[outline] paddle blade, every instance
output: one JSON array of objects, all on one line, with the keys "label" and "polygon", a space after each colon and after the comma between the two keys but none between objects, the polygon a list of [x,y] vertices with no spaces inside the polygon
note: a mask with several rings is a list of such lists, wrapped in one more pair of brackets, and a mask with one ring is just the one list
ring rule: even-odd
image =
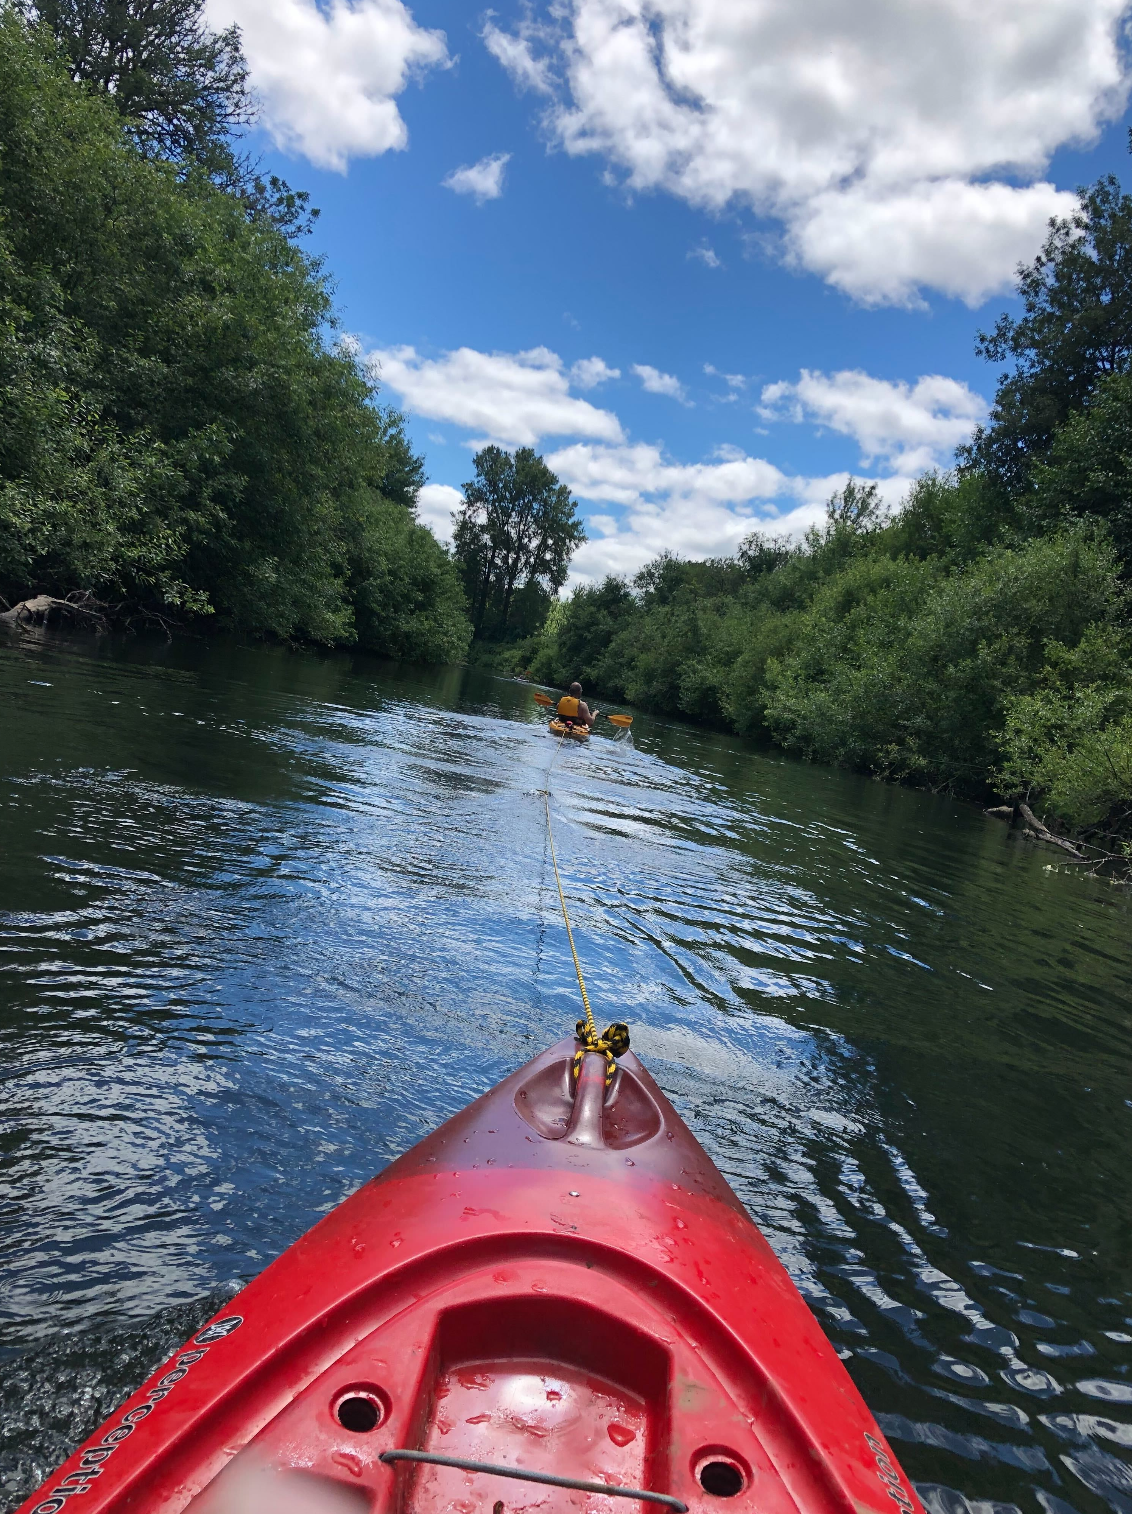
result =
[{"label": "paddle blade", "polygon": [[544,707],[552,707],[553,703],[552,699],[543,693],[536,691],[533,695],[535,702]]},{"label": "paddle blade", "polygon": [[616,714],[605,717],[614,725],[625,728],[631,726],[634,717],[630,716]]}]

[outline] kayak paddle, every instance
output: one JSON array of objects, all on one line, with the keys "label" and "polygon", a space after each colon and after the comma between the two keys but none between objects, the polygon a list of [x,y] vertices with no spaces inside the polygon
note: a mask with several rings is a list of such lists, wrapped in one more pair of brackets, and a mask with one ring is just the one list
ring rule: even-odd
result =
[{"label": "kayak paddle", "polygon": [[[628,728],[633,723],[633,716],[615,714],[604,717],[613,724],[622,728]],[[533,697],[536,703],[547,708],[554,708],[554,702],[550,697],[538,691],[533,691]],[[595,717],[601,712],[595,712]]]}]

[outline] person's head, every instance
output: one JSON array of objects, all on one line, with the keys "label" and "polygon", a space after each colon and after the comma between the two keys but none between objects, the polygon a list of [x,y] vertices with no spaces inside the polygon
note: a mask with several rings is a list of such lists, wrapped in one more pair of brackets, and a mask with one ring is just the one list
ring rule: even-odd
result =
[{"label": "person's head", "polygon": [[569,693],[571,697],[580,698],[583,692],[581,682],[574,681],[569,688]]}]

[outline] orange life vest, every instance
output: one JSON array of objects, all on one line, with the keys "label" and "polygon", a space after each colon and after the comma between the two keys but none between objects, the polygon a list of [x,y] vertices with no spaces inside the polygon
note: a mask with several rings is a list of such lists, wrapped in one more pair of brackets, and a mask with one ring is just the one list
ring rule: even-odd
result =
[{"label": "orange life vest", "polygon": [[557,707],[557,715],[564,720],[573,720],[579,718],[579,701],[573,696],[563,696],[559,701]]}]

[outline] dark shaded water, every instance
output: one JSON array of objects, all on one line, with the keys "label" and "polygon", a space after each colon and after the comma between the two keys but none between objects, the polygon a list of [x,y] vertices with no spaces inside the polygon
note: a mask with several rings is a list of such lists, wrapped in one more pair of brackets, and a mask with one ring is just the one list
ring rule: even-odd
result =
[{"label": "dark shaded water", "polygon": [[[257,649],[40,644],[0,646],[0,1068],[3,1122],[0,1502],[11,1507],[219,1301],[382,1165],[576,1020],[575,990],[549,868],[540,790],[553,748],[523,687],[453,670],[431,672]],[[1132,910],[1127,894],[1043,869],[1052,858],[966,807],[753,752],[737,741],[637,718],[631,743],[603,738],[563,751],[553,776],[561,866],[597,1016],[629,1020],[636,1045],[806,1292],[934,1514],[1132,1512]]]}]

